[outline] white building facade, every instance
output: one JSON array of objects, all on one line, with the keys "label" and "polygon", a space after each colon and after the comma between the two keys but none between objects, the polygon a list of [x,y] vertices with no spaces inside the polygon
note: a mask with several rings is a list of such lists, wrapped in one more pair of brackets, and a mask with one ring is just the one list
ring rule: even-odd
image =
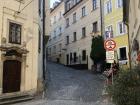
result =
[{"label": "white building facade", "polygon": [[65,55],[64,49],[63,49],[65,45],[64,40],[64,32],[65,26],[64,28],[65,22],[65,20],[63,16],[64,12],[64,4],[63,0],[59,2],[55,2],[54,5],[54,7],[50,10],[51,24],[50,35],[51,35],[49,39],[47,47],[48,51],[48,60],[52,60],[51,61],[63,64],[65,64],[65,61],[64,56],[65,58],[64,54]]},{"label": "white building facade", "polygon": [[65,29],[64,33],[65,37],[65,64],[72,67],[80,69],[91,69],[93,64],[93,62],[90,57],[91,48],[92,42],[92,37],[97,35],[101,35],[101,23],[100,4],[100,0],[65,0],[65,11],[64,15],[65,21]]}]

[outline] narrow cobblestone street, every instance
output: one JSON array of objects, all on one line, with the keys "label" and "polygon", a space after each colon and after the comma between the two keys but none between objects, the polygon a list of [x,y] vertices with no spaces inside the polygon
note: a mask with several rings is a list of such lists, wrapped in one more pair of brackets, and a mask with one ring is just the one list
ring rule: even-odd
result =
[{"label": "narrow cobblestone street", "polygon": [[[100,75],[96,75],[90,72],[91,71],[83,70],[85,71],[76,70],[66,67],[62,65],[57,64],[48,62],[47,65],[48,66],[47,68],[49,76],[48,79],[48,84],[46,94],[46,96],[44,100],[40,100],[23,104],[23,105],[62,105],[110,105],[109,103],[105,103],[102,96],[103,87],[104,81],[102,76]],[[22,105],[22,104],[20,104],[18,105]]]}]

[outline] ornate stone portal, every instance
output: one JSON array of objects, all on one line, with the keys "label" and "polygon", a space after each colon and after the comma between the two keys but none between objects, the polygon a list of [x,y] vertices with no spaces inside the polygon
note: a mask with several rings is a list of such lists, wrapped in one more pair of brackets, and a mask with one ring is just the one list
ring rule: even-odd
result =
[{"label": "ornate stone portal", "polygon": [[1,66],[0,73],[1,76],[0,81],[1,79],[0,84],[0,94],[4,93],[3,92],[3,72],[4,62],[6,61],[10,61],[8,60],[13,61],[17,61],[21,62],[21,79],[20,90],[21,92],[24,91],[24,86],[25,82],[24,84],[25,78],[26,63],[26,59],[27,53],[28,53],[30,52],[26,49],[19,46],[2,45],[0,47],[1,55],[1,59],[0,66],[1,64],[0,68]]}]

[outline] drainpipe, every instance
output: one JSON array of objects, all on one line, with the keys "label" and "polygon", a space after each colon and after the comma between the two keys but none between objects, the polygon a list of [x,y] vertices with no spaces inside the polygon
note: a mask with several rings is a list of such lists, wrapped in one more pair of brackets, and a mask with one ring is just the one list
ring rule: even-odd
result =
[{"label": "drainpipe", "polygon": [[129,24],[127,23],[125,23],[127,27],[128,37],[128,41],[129,51],[129,55],[128,53],[129,57],[129,61],[130,71],[132,69],[131,60],[131,47],[130,42],[130,38],[129,34],[130,36],[129,31]]},{"label": "drainpipe", "polygon": [[43,0],[43,38],[42,43],[43,47],[42,45],[42,50],[43,52],[42,51],[43,61],[43,79],[45,82],[45,16],[46,18],[45,13],[45,0]]},{"label": "drainpipe", "polygon": [[100,0],[100,12],[101,24],[101,32],[103,39],[104,37],[104,20],[103,22],[104,18],[103,19],[104,11],[103,13],[104,4],[103,6],[104,0]]}]

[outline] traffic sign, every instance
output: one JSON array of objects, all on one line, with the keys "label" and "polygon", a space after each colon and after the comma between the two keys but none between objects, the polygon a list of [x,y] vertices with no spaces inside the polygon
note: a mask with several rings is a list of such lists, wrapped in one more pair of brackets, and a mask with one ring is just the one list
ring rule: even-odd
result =
[{"label": "traffic sign", "polygon": [[116,47],[116,42],[114,40],[110,39],[108,41],[107,39],[104,43],[104,46],[107,51],[110,51],[115,49]]},{"label": "traffic sign", "polygon": [[109,63],[114,63],[115,56],[115,52],[113,51],[106,51],[106,62]]}]

